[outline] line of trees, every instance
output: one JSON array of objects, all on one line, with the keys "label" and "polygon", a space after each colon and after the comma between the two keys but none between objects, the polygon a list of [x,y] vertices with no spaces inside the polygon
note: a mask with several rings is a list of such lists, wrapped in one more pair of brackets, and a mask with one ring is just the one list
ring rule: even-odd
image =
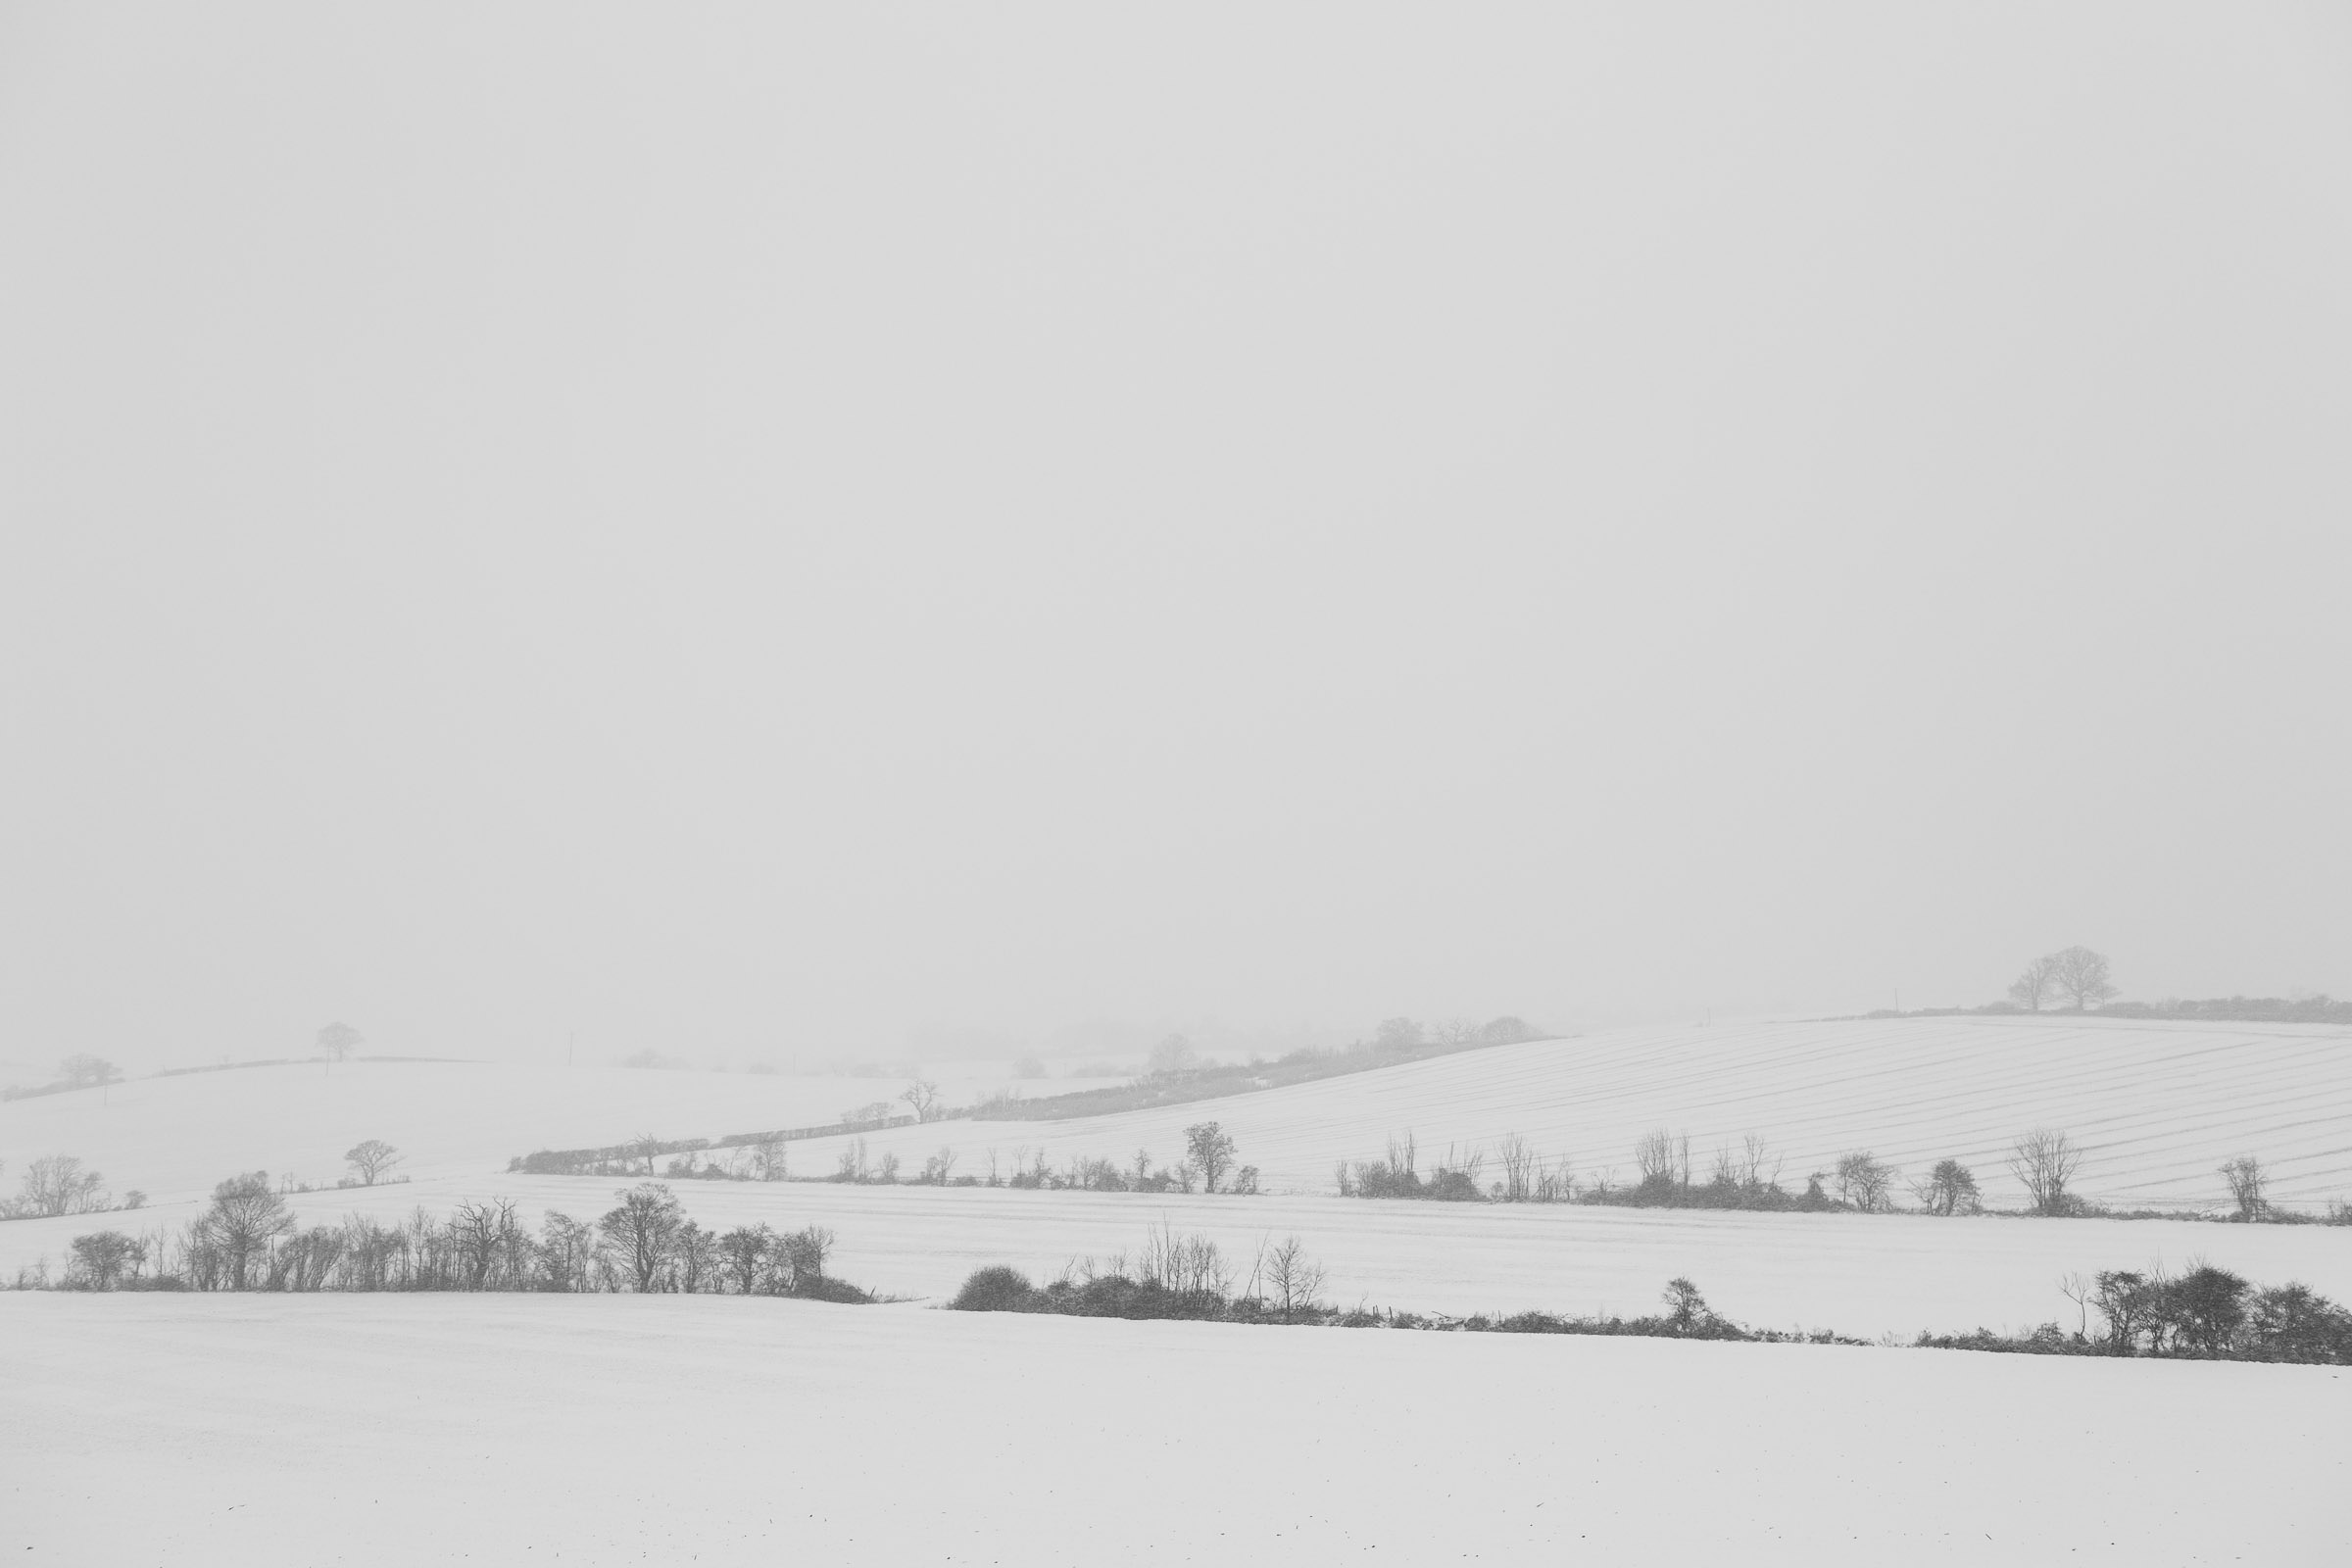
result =
[{"label": "line of trees", "polygon": [[[1717,1150],[1703,1175],[1695,1168],[1690,1137],[1658,1128],[1638,1138],[1634,1152],[1635,1182],[1621,1186],[1607,1170],[1581,1185],[1566,1155],[1546,1159],[1514,1133],[1499,1142],[1493,1166],[1498,1179],[1488,1180],[1489,1155],[1480,1146],[1448,1150],[1426,1176],[1417,1169],[1418,1146],[1412,1134],[1391,1139],[1383,1158],[1340,1163],[1334,1176],[1339,1196],[1471,1201],[1585,1202],[1613,1205],[1806,1211],[1843,1208],[1861,1212],[1893,1212],[1900,1170],[1866,1150],[1847,1152],[1830,1169],[1809,1174],[1802,1192],[1792,1192],[1780,1181],[1786,1160],[1755,1135]],[[2086,1208],[2070,1187],[2083,1154],[2063,1132],[2037,1128],[2018,1139],[2008,1166],[2027,1191],[2033,1213],[2050,1215],[2081,1213]],[[1921,1211],[1945,1216],[1981,1211],[1981,1188],[1971,1168],[1947,1157],[1907,1185]],[[2250,1161],[2234,1181],[2251,1180],[2259,1198],[2260,1166]]]},{"label": "line of trees", "polygon": [[[780,1233],[763,1224],[713,1232],[688,1216],[667,1186],[649,1182],[615,1193],[616,1205],[594,1222],[549,1211],[533,1229],[508,1198],[464,1202],[442,1217],[418,1209],[403,1222],[357,1214],[327,1225],[300,1227],[266,1171],[253,1171],[222,1180],[200,1217],[179,1231],[138,1237],[113,1230],[74,1238],[59,1288],[83,1290],[616,1292],[764,1295],[843,1301],[870,1301],[870,1295],[826,1273],[834,1233],[817,1225]],[[45,1266],[18,1283],[46,1285]]]}]

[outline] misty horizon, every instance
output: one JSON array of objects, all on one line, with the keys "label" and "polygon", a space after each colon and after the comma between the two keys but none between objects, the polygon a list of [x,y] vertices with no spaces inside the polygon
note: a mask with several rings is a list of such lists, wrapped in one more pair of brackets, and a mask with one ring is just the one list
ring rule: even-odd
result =
[{"label": "misty horizon", "polygon": [[8,800],[0,1059],[36,1073],[74,1051],[140,1065],[296,1054],[333,1018],[390,1054],[607,1062],[646,1050],[702,1063],[1135,1052],[1171,1030],[1264,1050],[1347,1043],[1391,1016],[1522,1015],[1555,1031],[1990,1002],[2031,955],[2081,942],[2112,956],[2126,997],[2352,993],[2342,704],[2352,344],[2352,27],[2325,8],[1716,14],[1703,29],[1648,14],[1132,18],[654,17],[277,13],[268,27],[23,7],[0,17],[0,490]]}]

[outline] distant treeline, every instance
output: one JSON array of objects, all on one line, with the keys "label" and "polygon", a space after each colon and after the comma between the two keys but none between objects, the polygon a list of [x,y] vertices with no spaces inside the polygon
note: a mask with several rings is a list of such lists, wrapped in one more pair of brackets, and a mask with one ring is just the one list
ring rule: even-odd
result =
[{"label": "distant treeline", "polygon": [[1482,1025],[1441,1028],[1434,1034],[1410,1019],[1388,1019],[1375,1039],[1338,1050],[1302,1049],[1273,1060],[1240,1064],[1160,1067],[1130,1083],[1069,1092],[1031,1100],[1009,1092],[985,1099],[964,1112],[970,1119],[986,1121],[1051,1121],[1187,1103],[1374,1070],[1482,1048],[1524,1043],[1544,1038],[1542,1032],[1515,1016],[1504,1016]]},{"label": "distant treeline", "polygon": [[757,1165],[775,1156],[775,1180],[782,1177],[782,1160],[768,1152],[785,1143],[831,1136],[859,1134],[917,1123],[915,1115],[883,1115],[864,1120],[729,1135],[714,1139],[662,1140],[648,1136],[617,1145],[572,1150],[544,1150],[510,1159],[508,1172],[540,1175],[653,1175],[656,1158],[721,1149],[745,1151],[749,1164]]},{"label": "distant treeline", "polygon": [[[2170,999],[2154,1002],[2110,1002],[2088,1011],[2088,1016],[2187,1021],[2352,1024],[2352,1001],[2336,1001],[2324,994],[2305,998],[2244,997],[2193,1000]],[[2050,1014],[2050,1009],[2034,1009],[2006,1000],[1977,1006],[1905,1009],[1879,1009],[1867,1013],[1813,1020],[1823,1022],[1913,1018]]]}]

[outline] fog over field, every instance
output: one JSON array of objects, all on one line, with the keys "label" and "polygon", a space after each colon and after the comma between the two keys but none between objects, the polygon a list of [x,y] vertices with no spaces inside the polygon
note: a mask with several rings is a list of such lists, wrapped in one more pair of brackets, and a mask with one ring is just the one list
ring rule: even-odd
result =
[{"label": "fog over field", "polygon": [[1200,6],[169,6],[0,3],[0,1556],[33,1562],[1557,1560],[2335,1563],[2352,1553],[2343,1446],[2323,1419],[2352,1342],[2352,13],[2320,4]]}]

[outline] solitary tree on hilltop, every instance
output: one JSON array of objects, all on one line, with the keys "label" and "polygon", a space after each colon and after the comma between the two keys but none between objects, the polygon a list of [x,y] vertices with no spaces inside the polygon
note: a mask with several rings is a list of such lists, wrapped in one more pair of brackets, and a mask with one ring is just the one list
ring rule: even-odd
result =
[{"label": "solitary tree on hilltop", "polygon": [[336,1061],[347,1060],[366,1040],[359,1031],[344,1023],[334,1022],[318,1030],[316,1041],[317,1049],[323,1054]]},{"label": "solitary tree on hilltop", "polygon": [[2110,963],[2106,956],[2082,946],[2074,946],[2050,956],[2054,966],[2054,985],[2059,994],[2070,1001],[2075,1011],[2085,1010],[2117,995],[2119,989],[2110,982]]}]

